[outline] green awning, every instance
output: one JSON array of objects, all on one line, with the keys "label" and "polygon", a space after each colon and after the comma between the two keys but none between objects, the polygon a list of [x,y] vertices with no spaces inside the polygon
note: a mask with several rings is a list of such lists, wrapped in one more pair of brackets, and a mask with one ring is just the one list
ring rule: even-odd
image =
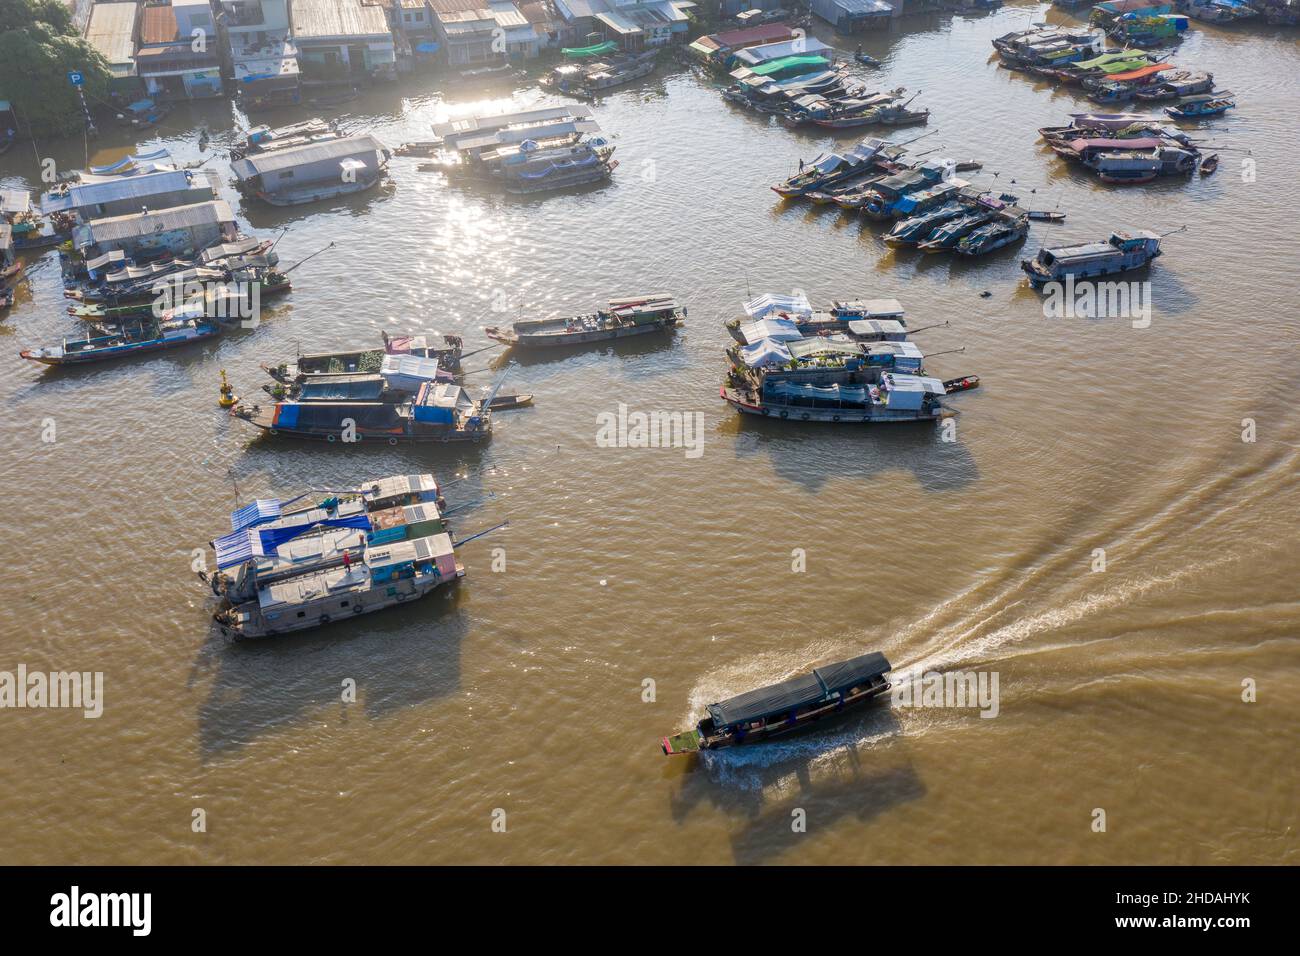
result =
[{"label": "green awning", "polygon": [[815,68],[830,65],[830,61],[824,57],[813,55],[801,55],[799,56],[788,56],[761,64],[751,69],[751,73],[762,76],[767,76],[797,65],[805,65],[811,68]]},{"label": "green awning", "polygon": [[613,41],[605,41],[601,43],[581,48],[562,48],[561,52],[564,56],[576,58],[596,56],[612,52],[618,49],[618,44]]}]

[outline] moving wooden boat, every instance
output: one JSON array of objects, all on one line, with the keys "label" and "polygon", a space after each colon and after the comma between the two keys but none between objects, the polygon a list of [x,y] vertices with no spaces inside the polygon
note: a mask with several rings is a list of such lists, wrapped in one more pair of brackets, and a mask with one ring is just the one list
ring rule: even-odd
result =
[{"label": "moving wooden boat", "polygon": [[660,746],[666,756],[762,742],[800,730],[859,707],[887,694],[891,686],[886,676],[892,667],[882,653],[874,652],[845,661],[816,668],[808,673],[707,706],[708,715],[691,730],[661,739]]},{"label": "moving wooden boat", "polygon": [[854,54],[854,59],[857,63],[873,67],[880,67],[880,61],[876,58],[862,51],[859,47]]},{"label": "moving wooden boat", "polygon": [[442,143],[438,141],[418,141],[400,145],[393,151],[396,156],[409,156],[429,158],[438,154],[442,148]]},{"label": "moving wooden boat", "polygon": [[549,347],[582,344],[671,329],[681,325],[687,314],[685,307],[679,307],[671,295],[658,294],[611,299],[607,309],[593,313],[566,318],[519,321],[508,329],[489,327],[484,332],[491,338],[510,346],[533,347]]}]

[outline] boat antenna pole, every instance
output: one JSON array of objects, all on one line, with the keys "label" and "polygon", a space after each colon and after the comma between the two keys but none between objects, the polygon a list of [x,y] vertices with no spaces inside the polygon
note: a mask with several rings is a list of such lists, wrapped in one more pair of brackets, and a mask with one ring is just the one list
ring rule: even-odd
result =
[{"label": "boat antenna pole", "polygon": [[273,241],[271,245],[268,249],[268,252],[274,249],[277,244],[288,232],[290,227],[286,226],[282,231],[278,237]]},{"label": "boat antenna pole", "polygon": [[441,511],[442,515],[449,515],[466,508],[477,506],[497,496],[493,491],[486,495],[486,496],[470,502],[463,503],[451,508]]},{"label": "boat antenna pole", "polygon": [[1187,224],[1166,233],[1160,234],[1160,239],[1186,231],[1188,228]]},{"label": "boat antenna pole", "polygon": [[960,353],[965,352],[965,347],[961,347],[963,348],[947,350],[933,353],[927,353],[923,355],[923,358],[928,359],[935,356],[947,354]]},{"label": "boat antenna pole", "polygon": [[462,539],[453,543],[453,548],[457,548],[486,535],[500,529],[509,527],[509,519],[493,527],[477,533],[467,538]]},{"label": "boat antenna pole", "polygon": [[946,321],[942,323],[938,323],[913,330],[909,330],[907,334],[912,335],[935,328],[946,327],[950,325],[950,321]]},{"label": "boat antenna pole", "polygon": [[939,130],[933,130],[919,135],[909,140],[904,141],[894,145],[905,146],[920,140],[928,136],[936,134]]},{"label": "boat antenna pole", "polygon": [[292,271],[307,261],[335,246],[335,242],[331,241],[328,245],[301,260],[292,266],[283,271],[282,275],[287,275]]},{"label": "boat antenna pole", "polygon": [[495,342],[487,346],[473,350],[467,353],[463,353],[459,358],[463,359],[488,350],[501,347],[502,343]]},{"label": "boat antenna pole", "polygon": [[486,397],[479,404],[480,410],[485,411],[489,410],[492,403],[510,371],[514,367],[515,363],[511,362],[502,373],[500,377],[493,386]]}]

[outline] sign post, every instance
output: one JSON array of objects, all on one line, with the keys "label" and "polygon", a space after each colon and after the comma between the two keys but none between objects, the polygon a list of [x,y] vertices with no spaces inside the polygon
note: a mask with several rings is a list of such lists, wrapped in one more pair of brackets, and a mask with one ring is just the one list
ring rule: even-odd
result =
[{"label": "sign post", "polygon": [[86,122],[87,130],[90,135],[96,135],[97,131],[85,100],[84,91],[84,74],[79,71],[68,71],[67,76],[70,83],[78,93]]}]

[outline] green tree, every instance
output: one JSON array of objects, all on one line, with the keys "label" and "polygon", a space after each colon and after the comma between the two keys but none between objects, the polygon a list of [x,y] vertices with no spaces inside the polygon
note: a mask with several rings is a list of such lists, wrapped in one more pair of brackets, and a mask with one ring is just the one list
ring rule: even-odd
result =
[{"label": "green tree", "polygon": [[0,97],[12,101],[22,124],[28,124],[35,135],[65,134],[77,131],[83,124],[80,99],[66,77],[69,71],[80,71],[85,78],[85,93],[93,101],[106,99],[110,72],[102,56],[73,31],[69,12],[61,0],[0,0]]}]

